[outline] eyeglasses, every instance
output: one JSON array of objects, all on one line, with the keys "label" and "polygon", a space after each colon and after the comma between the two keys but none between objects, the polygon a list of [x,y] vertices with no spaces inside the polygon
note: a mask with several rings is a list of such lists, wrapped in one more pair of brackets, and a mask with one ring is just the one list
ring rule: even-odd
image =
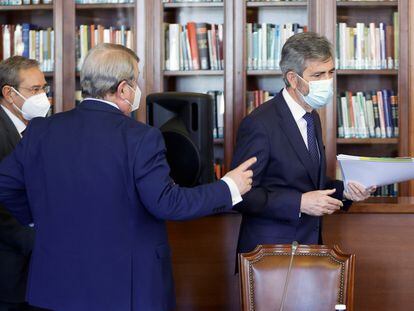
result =
[{"label": "eyeglasses", "polygon": [[39,86],[29,88],[23,87],[18,87],[18,89],[23,89],[29,91],[32,95],[36,95],[42,92],[42,91],[47,94],[50,92],[50,86],[48,85],[46,85],[42,87],[37,87]]}]

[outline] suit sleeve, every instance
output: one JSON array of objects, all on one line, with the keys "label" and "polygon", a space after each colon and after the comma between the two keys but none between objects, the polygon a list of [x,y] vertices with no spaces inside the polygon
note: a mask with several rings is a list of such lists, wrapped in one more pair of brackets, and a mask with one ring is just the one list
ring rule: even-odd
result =
[{"label": "suit sleeve", "polygon": [[302,193],[290,188],[278,187],[269,191],[260,185],[265,171],[270,160],[270,136],[262,124],[252,118],[248,117],[243,120],[240,126],[238,133],[237,142],[232,163],[233,168],[240,164],[251,157],[256,156],[258,161],[252,167],[254,173],[252,190],[243,196],[243,201],[234,208],[240,212],[258,216],[280,220],[296,220],[299,216],[301,199]]},{"label": "suit sleeve", "polygon": [[136,153],[136,158],[134,162],[134,175],[136,187],[141,201],[147,210],[157,218],[168,220],[182,220],[200,217],[211,214],[223,212],[232,208],[232,203],[230,191],[225,182],[221,181],[192,188],[186,188],[180,187],[173,182],[169,175],[170,171],[166,158],[166,152],[163,138],[158,129],[151,128],[144,136]]},{"label": "suit sleeve", "polygon": [[0,201],[21,224],[27,225],[33,222],[32,215],[28,203],[25,184],[23,165],[25,154],[25,147],[31,135],[30,124],[26,131],[26,135],[17,145],[14,151],[0,163]]},{"label": "suit sleeve", "polygon": [[352,201],[345,199],[343,195],[344,189],[344,185],[342,181],[338,180],[333,180],[329,178],[327,178],[325,189],[331,189],[336,188],[336,192],[331,196],[343,202],[343,206],[340,210],[348,211],[351,205],[352,205]]}]

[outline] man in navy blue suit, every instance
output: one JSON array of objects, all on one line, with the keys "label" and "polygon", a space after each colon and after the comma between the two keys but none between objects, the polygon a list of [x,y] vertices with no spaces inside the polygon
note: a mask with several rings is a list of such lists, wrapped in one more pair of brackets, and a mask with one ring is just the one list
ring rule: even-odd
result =
[{"label": "man in navy blue suit", "polygon": [[140,91],[138,85],[138,58],[132,51],[119,45],[103,44],[91,50],[84,61],[81,73],[81,85],[85,98],[76,109],[44,119],[36,118],[31,121],[23,138],[13,153],[0,164],[0,200],[22,224],[34,223],[36,228],[35,246],[32,255],[27,292],[28,301],[33,305],[59,311],[114,310],[119,311],[142,310],[161,311],[174,309],[174,295],[170,255],[165,220],[184,220],[230,210],[251,187],[253,173],[249,168],[257,159],[250,159],[226,175],[221,181],[191,189],[178,187],[170,178],[163,139],[159,130],[136,121],[128,116],[140,104]]},{"label": "man in navy blue suit", "polygon": [[320,119],[316,109],[322,108],[331,101],[333,93],[333,81],[334,65],[331,45],[327,39],[314,33],[301,33],[291,37],[283,47],[280,65],[286,87],[272,99],[260,106],[242,121],[239,131],[232,165],[234,167],[246,159],[256,155],[258,161],[253,167],[254,174],[252,190],[243,197],[244,201],[235,207],[243,213],[238,244],[238,252],[250,252],[259,244],[285,244],[297,241],[302,244],[321,244],[321,216],[332,213],[340,209],[349,207],[351,200],[358,201],[366,199],[374,189],[367,189],[356,183],[349,183],[345,191],[343,183],[337,180],[330,180],[326,175],[326,161]]}]

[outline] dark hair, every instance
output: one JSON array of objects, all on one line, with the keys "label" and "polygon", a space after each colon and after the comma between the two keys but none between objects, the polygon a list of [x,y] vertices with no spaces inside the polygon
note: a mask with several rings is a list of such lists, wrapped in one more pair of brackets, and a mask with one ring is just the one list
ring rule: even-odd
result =
[{"label": "dark hair", "polygon": [[[21,70],[24,70],[36,67],[40,67],[38,61],[31,59],[26,58],[22,56],[13,56],[0,62],[0,87],[1,91],[5,84],[17,88],[21,83],[19,74]],[[0,91],[0,98],[3,98],[2,92]]]}]

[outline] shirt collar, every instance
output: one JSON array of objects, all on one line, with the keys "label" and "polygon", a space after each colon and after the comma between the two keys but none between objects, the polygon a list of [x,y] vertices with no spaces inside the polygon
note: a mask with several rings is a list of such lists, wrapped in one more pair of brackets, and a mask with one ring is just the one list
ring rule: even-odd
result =
[{"label": "shirt collar", "polygon": [[16,116],[8,109],[2,105],[0,105],[11,120],[16,128],[21,137],[22,136],[22,132],[26,129],[26,127],[25,123]]},{"label": "shirt collar", "polygon": [[87,100],[94,100],[103,102],[118,109],[119,110],[120,110],[118,106],[114,103],[103,99],[93,98],[84,98],[86,99],[82,99],[86,101]]},{"label": "shirt collar", "polygon": [[294,118],[297,123],[306,113],[306,110],[297,103],[292,97],[289,93],[286,88],[284,88],[282,94]]}]

